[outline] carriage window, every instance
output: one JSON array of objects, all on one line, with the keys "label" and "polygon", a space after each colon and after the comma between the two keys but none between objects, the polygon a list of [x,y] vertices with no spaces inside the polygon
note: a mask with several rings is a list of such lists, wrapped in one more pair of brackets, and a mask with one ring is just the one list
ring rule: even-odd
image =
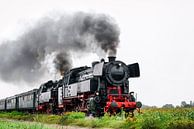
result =
[{"label": "carriage window", "polygon": [[33,99],[32,98],[32,95],[29,95],[29,100]]},{"label": "carriage window", "polygon": [[25,100],[27,101],[28,100],[28,96],[25,96]]},{"label": "carriage window", "polygon": [[32,94],[28,95],[28,99],[31,100],[32,99],[32,95],[30,95]]},{"label": "carriage window", "polygon": [[11,103],[15,103],[13,98],[12,100],[11,98]]}]

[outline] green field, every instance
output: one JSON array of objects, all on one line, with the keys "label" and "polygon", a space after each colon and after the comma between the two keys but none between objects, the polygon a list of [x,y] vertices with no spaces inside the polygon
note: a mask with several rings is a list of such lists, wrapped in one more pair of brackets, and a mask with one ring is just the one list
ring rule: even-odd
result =
[{"label": "green field", "polygon": [[[101,128],[110,128],[121,129],[119,128],[128,129],[194,129],[194,108],[176,108],[168,109],[157,108],[153,109],[144,109],[141,114],[135,114],[135,118],[124,118],[124,112],[120,115],[114,116],[110,116],[106,114],[104,117],[98,118],[91,118],[85,117],[85,114],[80,112],[70,112],[63,115],[57,115],[35,114],[29,114],[17,112],[12,112],[8,113],[2,112],[0,114],[0,118],[14,119],[19,120],[24,120],[37,122],[50,124],[71,125],[84,127]],[[43,124],[37,125],[29,125],[13,123],[13,126],[18,126],[18,128],[24,128],[23,126],[27,126],[25,128],[35,128],[40,129],[38,128],[43,128]],[[7,125],[5,121],[4,121],[0,121],[0,129]],[[33,127],[28,127],[28,126],[32,126]],[[11,126],[10,129],[12,129]]]}]

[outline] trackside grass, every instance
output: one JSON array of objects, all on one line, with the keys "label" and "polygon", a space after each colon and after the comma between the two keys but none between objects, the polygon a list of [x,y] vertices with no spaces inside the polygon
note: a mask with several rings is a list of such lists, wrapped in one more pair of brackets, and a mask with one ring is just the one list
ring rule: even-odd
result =
[{"label": "trackside grass", "polygon": [[23,120],[32,121],[51,124],[69,125],[73,125],[77,126],[95,128],[104,128],[125,129],[194,129],[194,108],[176,108],[168,109],[160,108],[156,108],[154,109],[144,109],[141,114],[135,114],[135,118],[124,118],[124,112],[120,115],[114,116],[110,116],[107,114],[101,118],[97,118],[85,117],[85,114],[80,112],[70,112],[66,113],[63,115],[57,115],[35,114],[31,114],[16,112],[11,112],[9,113],[5,112],[1,112],[0,114],[0,118],[14,119],[19,120]]},{"label": "trackside grass", "polygon": [[14,121],[14,122],[2,120],[0,120],[0,129],[51,129],[46,127],[42,124],[27,124],[19,122]]}]

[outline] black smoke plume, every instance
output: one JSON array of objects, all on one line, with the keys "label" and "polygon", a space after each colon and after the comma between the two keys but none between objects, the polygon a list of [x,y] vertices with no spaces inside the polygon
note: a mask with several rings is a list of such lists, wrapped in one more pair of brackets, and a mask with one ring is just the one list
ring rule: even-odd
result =
[{"label": "black smoke plume", "polygon": [[98,50],[108,54],[115,55],[119,42],[119,28],[113,19],[109,16],[102,14],[95,14],[89,13],[79,12],[72,15],[60,15],[52,17],[48,16],[41,19],[32,27],[14,41],[7,41],[3,42],[0,46],[0,76],[2,80],[9,82],[15,82],[22,81],[31,83],[40,80],[45,74],[46,68],[44,62],[47,56],[54,53],[55,57],[53,60],[54,65],[57,71],[63,73],[71,68],[71,52],[88,53],[100,53],[96,51]]},{"label": "black smoke plume", "polygon": [[55,66],[56,69],[60,71],[61,75],[62,75],[71,68],[71,66],[70,59],[68,59],[69,55],[67,53],[63,52],[59,53],[58,53],[55,58],[54,60]]}]

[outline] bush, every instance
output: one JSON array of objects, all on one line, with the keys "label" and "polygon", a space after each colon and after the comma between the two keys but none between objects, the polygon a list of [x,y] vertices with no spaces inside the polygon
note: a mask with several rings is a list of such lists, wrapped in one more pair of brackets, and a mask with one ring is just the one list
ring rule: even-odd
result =
[{"label": "bush", "polygon": [[190,121],[186,120],[182,121],[184,120],[180,120],[176,121],[173,121],[168,123],[166,129],[194,129],[194,121]]},{"label": "bush", "polygon": [[38,122],[46,123],[51,124],[59,124],[60,122],[61,116],[55,115],[40,114],[35,114],[33,117],[33,121]]}]

